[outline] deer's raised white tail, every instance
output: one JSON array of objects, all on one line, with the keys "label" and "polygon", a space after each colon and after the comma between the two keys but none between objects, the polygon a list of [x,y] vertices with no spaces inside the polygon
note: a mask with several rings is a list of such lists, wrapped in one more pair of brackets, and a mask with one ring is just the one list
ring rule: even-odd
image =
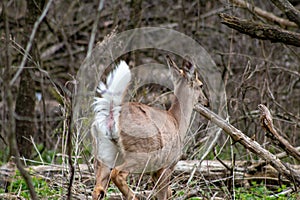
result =
[{"label": "deer's raised white tail", "polygon": [[131,79],[131,75],[130,70],[128,66],[125,61],[121,61],[117,68],[108,75],[106,83],[100,81],[97,91],[102,97],[95,97],[93,105],[94,106],[95,118],[94,123],[101,132],[101,133],[111,139],[118,139],[118,122],[121,109],[121,105],[125,91]]}]

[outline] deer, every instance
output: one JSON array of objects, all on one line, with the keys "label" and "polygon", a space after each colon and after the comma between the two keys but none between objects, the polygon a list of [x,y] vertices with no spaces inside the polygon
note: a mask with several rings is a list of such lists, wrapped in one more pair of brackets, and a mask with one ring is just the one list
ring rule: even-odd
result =
[{"label": "deer", "polygon": [[105,197],[110,180],[115,184],[127,200],[138,200],[136,194],[131,190],[126,181],[127,176],[131,173],[141,174],[146,173],[151,175],[156,187],[156,198],[160,200],[171,199],[172,193],[169,183],[172,173],[176,164],[180,158],[185,136],[188,129],[194,105],[198,102],[207,107],[208,101],[202,89],[203,84],[199,79],[195,66],[190,61],[184,60],[180,69],[170,56],[166,56],[167,63],[169,68],[170,76],[174,86],[174,100],[168,110],[163,110],[137,102],[123,102],[123,98],[131,79],[131,75],[129,67],[125,61],[120,61],[119,65],[107,77],[106,84],[100,81],[97,91],[101,97],[94,97],[94,101],[92,105],[94,108],[94,120],[91,126],[91,133],[93,140],[94,153],[95,157],[94,163],[94,167],[96,179],[92,195],[93,200],[101,199]]}]

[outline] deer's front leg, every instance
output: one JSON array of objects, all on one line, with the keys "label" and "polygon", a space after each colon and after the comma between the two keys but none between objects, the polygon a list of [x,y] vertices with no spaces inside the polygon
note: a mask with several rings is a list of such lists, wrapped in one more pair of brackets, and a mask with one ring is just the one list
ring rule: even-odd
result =
[{"label": "deer's front leg", "polygon": [[95,167],[96,182],[92,195],[93,200],[96,200],[104,198],[110,176],[111,170],[95,158],[94,169]]},{"label": "deer's front leg", "polygon": [[162,200],[164,200],[171,199],[172,193],[172,192],[169,186],[171,175],[173,170],[168,168],[165,169],[163,168],[152,174],[152,177],[155,183],[157,189],[157,196],[156,194],[157,199]]},{"label": "deer's front leg", "polygon": [[129,173],[127,172],[120,171],[116,169],[113,169],[111,174],[111,178],[114,183],[119,189],[126,198],[128,200],[138,200],[135,196],[133,192],[129,187],[126,182],[126,179]]}]

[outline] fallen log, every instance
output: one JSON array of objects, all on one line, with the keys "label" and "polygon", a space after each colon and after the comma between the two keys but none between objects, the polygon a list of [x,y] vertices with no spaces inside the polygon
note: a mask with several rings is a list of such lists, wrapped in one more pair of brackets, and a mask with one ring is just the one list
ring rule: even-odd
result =
[{"label": "fallen log", "polygon": [[[250,181],[258,178],[263,179],[278,180],[278,177],[280,177],[280,173],[268,163],[262,160],[260,161],[235,161],[234,166],[232,166],[232,162],[227,160],[220,162],[216,160],[204,160],[201,164],[196,170],[195,176],[203,177],[207,180],[212,181],[230,179],[234,176],[236,181],[243,181],[244,178]],[[54,178],[58,176],[63,176],[64,172],[68,173],[68,167],[61,165],[40,165],[38,166],[30,166],[31,172],[40,177],[46,180],[50,181]],[[199,162],[198,160],[180,160],[176,165],[174,171],[174,176],[188,175],[192,172]],[[90,181],[91,184],[94,179],[94,173],[90,166],[86,164],[79,164],[75,169],[75,179],[78,180],[79,178],[86,183]],[[2,167],[0,169],[0,182],[5,175],[5,181],[8,181],[7,172],[9,170]],[[12,178],[15,174],[15,169],[9,169],[11,176],[8,180],[12,182]],[[297,173],[300,173],[300,165],[291,165]],[[234,174],[230,176],[232,168]],[[288,181],[286,178],[281,180]]]}]

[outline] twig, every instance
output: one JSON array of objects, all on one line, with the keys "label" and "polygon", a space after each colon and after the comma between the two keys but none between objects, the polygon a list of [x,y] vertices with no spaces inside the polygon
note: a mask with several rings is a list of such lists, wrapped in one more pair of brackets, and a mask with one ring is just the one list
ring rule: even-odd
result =
[{"label": "twig", "polygon": [[41,160],[42,164],[44,164],[44,161],[41,154],[34,141],[34,139],[31,135],[30,137],[31,143],[33,144],[34,148],[38,155],[40,160]]},{"label": "twig", "polygon": [[299,161],[300,161],[300,153],[284,138],[278,133],[274,127],[272,117],[269,110],[268,109],[265,105],[261,104],[257,106],[258,107],[260,111],[261,115],[260,119],[261,121],[261,125],[268,134],[266,134],[269,138],[270,136],[271,141],[276,144],[289,154]]},{"label": "twig", "polygon": [[242,19],[223,13],[221,13],[220,16],[221,17],[223,21],[221,22],[229,27],[234,29],[244,34],[246,34],[252,37],[264,40],[269,40],[272,42],[278,42],[299,47],[300,47],[300,34],[295,32],[291,32],[280,28],[279,27],[263,24]]},{"label": "twig", "polygon": [[[218,137],[215,137],[208,146],[206,150],[195,167],[194,168],[190,175],[190,177],[188,181],[187,180],[187,185],[189,185],[194,177],[196,171],[200,166],[202,162],[208,154],[214,147],[216,144]],[[219,135],[220,134],[222,130],[220,129],[218,129],[216,133],[216,135]]]},{"label": "twig", "polygon": [[227,169],[227,170],[232,171],[232,167],[230,167],[221,160],[218,156],[215,151],[215,148],[213,152],[213,153],[215,157],[221,164],[222,165]]},{"label": "twig", "polygon": [[32,32],[30,36],[29,42],[27,43],[26,50],[24,53],[21,64],[20,65],[18,70],[10,82],[9,85],[12,86],[21,73],[24,67],[27,60],[27,58],[31,49],[33,41],[34,38],[40,24],[42,22],[46,15],[53,1],[54,0],[49,0],[46,6],[38,20],[35,23]]},{"label": "twig", "polygon": [[[276,157],[280,159],[286,157],[287,157],[288,154],[286,152],[283,152],[276,154]],[[296,147],[296,149],[295,147],[296,151],[300,152],[298,151],[300,151],[300,147]]]},{"label": "twig", "polygon": [[75,170],[72,159],[72,129],[73,131],[72,126],[72,99],[71,97],[69,98],[65,98],[70,101],[67,102],[67,107],[65,111],[66,118],[67,132],[67,142],[66,140],[67,145],[67,149],[68,161],[70,170],[70,174],[69,181],[67,199],[70,200],[72,199],[72,187],[74,179],[75,171]]},{"label": "twig", "polygon": [[214,113],[200,104],[196,104],[195,109],[198,112],[209,120],[210,120],[225,131],[227,134],[231,136],[234,141],[238,142],[251,151],[256,154],[260,157],[266,160],[279,172],[288,178],[290,181],[295,182],[295,184],[299,186],[300,184],[300,174],[296,172],[296,170],[281,161],[268,151],[260,146],[258,143],[247,136],[239,130],[230,124]]},{"label": "twig", "polygon": [[89,57],[91,54],[93,46],[94,43],[97,30],[97,26],[99,21],[101,12],[103,8],[104,2],[104,0],[100,0],[99,3],[98,7],[95,22],[94,20],[92,31],[91,36],[88,47],[87,57]]}]

